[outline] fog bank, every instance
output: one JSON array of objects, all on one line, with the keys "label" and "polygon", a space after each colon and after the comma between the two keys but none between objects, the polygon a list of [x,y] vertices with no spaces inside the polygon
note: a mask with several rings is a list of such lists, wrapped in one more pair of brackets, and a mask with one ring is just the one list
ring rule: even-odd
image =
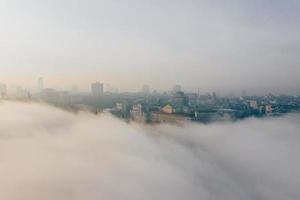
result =
[{"label": "fog bank", "polygon": [[300,157],[300,115],[290,115],[280,118],[258,119],[251,119],[236,123],[217,123],[208,125],[194,124],[187,124],[181,127],[170,125],[147,126],[133,123],[129,124],[107,115],[96,116],[88,113],[73,114],[45,105],[10,102],[0,102],[0,200],[94,200],[98,199],[111,200],[127,199],[134,200],[189,200],[208,199],[215,200],[219,199],[228,200],[253,199],[288,200],[300,199]]}]

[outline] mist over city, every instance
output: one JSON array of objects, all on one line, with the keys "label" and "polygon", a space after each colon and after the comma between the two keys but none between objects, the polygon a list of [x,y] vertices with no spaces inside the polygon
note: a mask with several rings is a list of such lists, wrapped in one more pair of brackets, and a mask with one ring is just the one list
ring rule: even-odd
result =
[{"label": "mist over city", "polygon": [[182,126],[163,124],[155,126],[149,126],[136,123],[129,124],[106,114],[99,117],[87,112],[83,112],[75,114],[46,105],[15,102],[5,102],[0,104],[1,159],[0,172],[1,199],[21,200],[55,199],[59,200],[104,199],[209,199],[299,199],[300,195],[299,190],[300,179],[299,166],[300,141],[299,134],[299,115],[288,115],[281,118],[263,119],[256,119],[252,118],[238,123],[217,123],[209,125],[193,124],[189,123]]},{"label": "mist over city", "polygon": [[300,0],[215,0],[122,0],[0,0],[0,199],[7,200],[217,200],[300,200],[300,77]]}]

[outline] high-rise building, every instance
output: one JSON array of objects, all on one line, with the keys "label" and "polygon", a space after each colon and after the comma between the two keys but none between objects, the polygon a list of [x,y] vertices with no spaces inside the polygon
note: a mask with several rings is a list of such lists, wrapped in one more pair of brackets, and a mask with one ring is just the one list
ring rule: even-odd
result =
[{"label": "high-rise building", "polygon": [[93,96],[101,96],[103,94],[104,90],[103,84],[99,82],[94,82],[96,83],[92,83],[91,86],[91,91]]},{"label": "high-rise building", "polygon": [[173,88],[173,93],[181,92],[181,90],[182,90],[180,85],[175,85]]},{"label": "high-rise building", "polygon": [[7,86],[4,84],[0,83],[0,97],[2,97],[6,95],[7,91]]},{"label": "high-rise building", "polygon": [[247,91],[246,90],[242,90],[241,93],[242,97],[246,97],[247,95]]},{"label": "high-rise building", "polygon": [[38,87],[38,92],[41,92],[44,88],[44,82],[42,77],[39,77],[37,85]]},{"label": "high-rise building", "polygon": [[76,85],[72,85],[72,93],[74,94],[78,93],[78,86]]},{"label": "high-rise building", "polygon": [[173,95],[172,100],[173,105],[176,105],[177,107],[181,107],[188,104],[188,98],[189,97],[185,96],[184,92],[177,92],[177,93]]},{"label": "high-rise building", "polygon": [[144,85],[142,88],[142,93],[147,94],[151,93],[150,92],[150,86],[148,85]]}]

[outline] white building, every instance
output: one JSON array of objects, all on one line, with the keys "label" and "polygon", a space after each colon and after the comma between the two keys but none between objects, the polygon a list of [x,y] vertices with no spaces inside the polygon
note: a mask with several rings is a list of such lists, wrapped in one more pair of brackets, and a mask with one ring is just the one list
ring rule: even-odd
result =
[{"label": "white building", "polygon": [[251,101],[249,103],[251,108],[254,109],[258,109],[258,106],[257,101],[253,100],[249,100]]}]

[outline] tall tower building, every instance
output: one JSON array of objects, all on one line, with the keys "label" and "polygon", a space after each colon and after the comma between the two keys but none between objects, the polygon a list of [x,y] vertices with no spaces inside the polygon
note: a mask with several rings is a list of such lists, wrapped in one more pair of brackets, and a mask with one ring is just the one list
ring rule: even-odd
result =
[{"label": "tall tower building", "polygon": [[173,88],[173,93],[181,92],[181,90],[182,90],[180,85],[175,85]]},{"label": "tall tower building", "polygon": [[143,86],[141,91],[143,92],[141,93],[148,94],[150,93],[150,86],[149,85],[145,85]]},{"label": "tall tower building", "polygon": [[104,90],[103,84],[99,82],[94,82],[96,83],[92,83],[91,86],[91,91],[93,96],[101,96],[103,94]]},{"label": "tall tower building", "polygon": [[37,85],[38,85],[38,91],[41,92],[44,88],[44,82],[42,77],[39,77]]},{"label": "tall tower building", "polygon": [[0,97],[4,97],[6,95],[7,91],[7,86],[4,84],[0,83]]},{"label": "tall tower building", "polygon": [[77,94],[79,90],[77,85],[72,85],[72,90],[71,90],[73,94]]}]

